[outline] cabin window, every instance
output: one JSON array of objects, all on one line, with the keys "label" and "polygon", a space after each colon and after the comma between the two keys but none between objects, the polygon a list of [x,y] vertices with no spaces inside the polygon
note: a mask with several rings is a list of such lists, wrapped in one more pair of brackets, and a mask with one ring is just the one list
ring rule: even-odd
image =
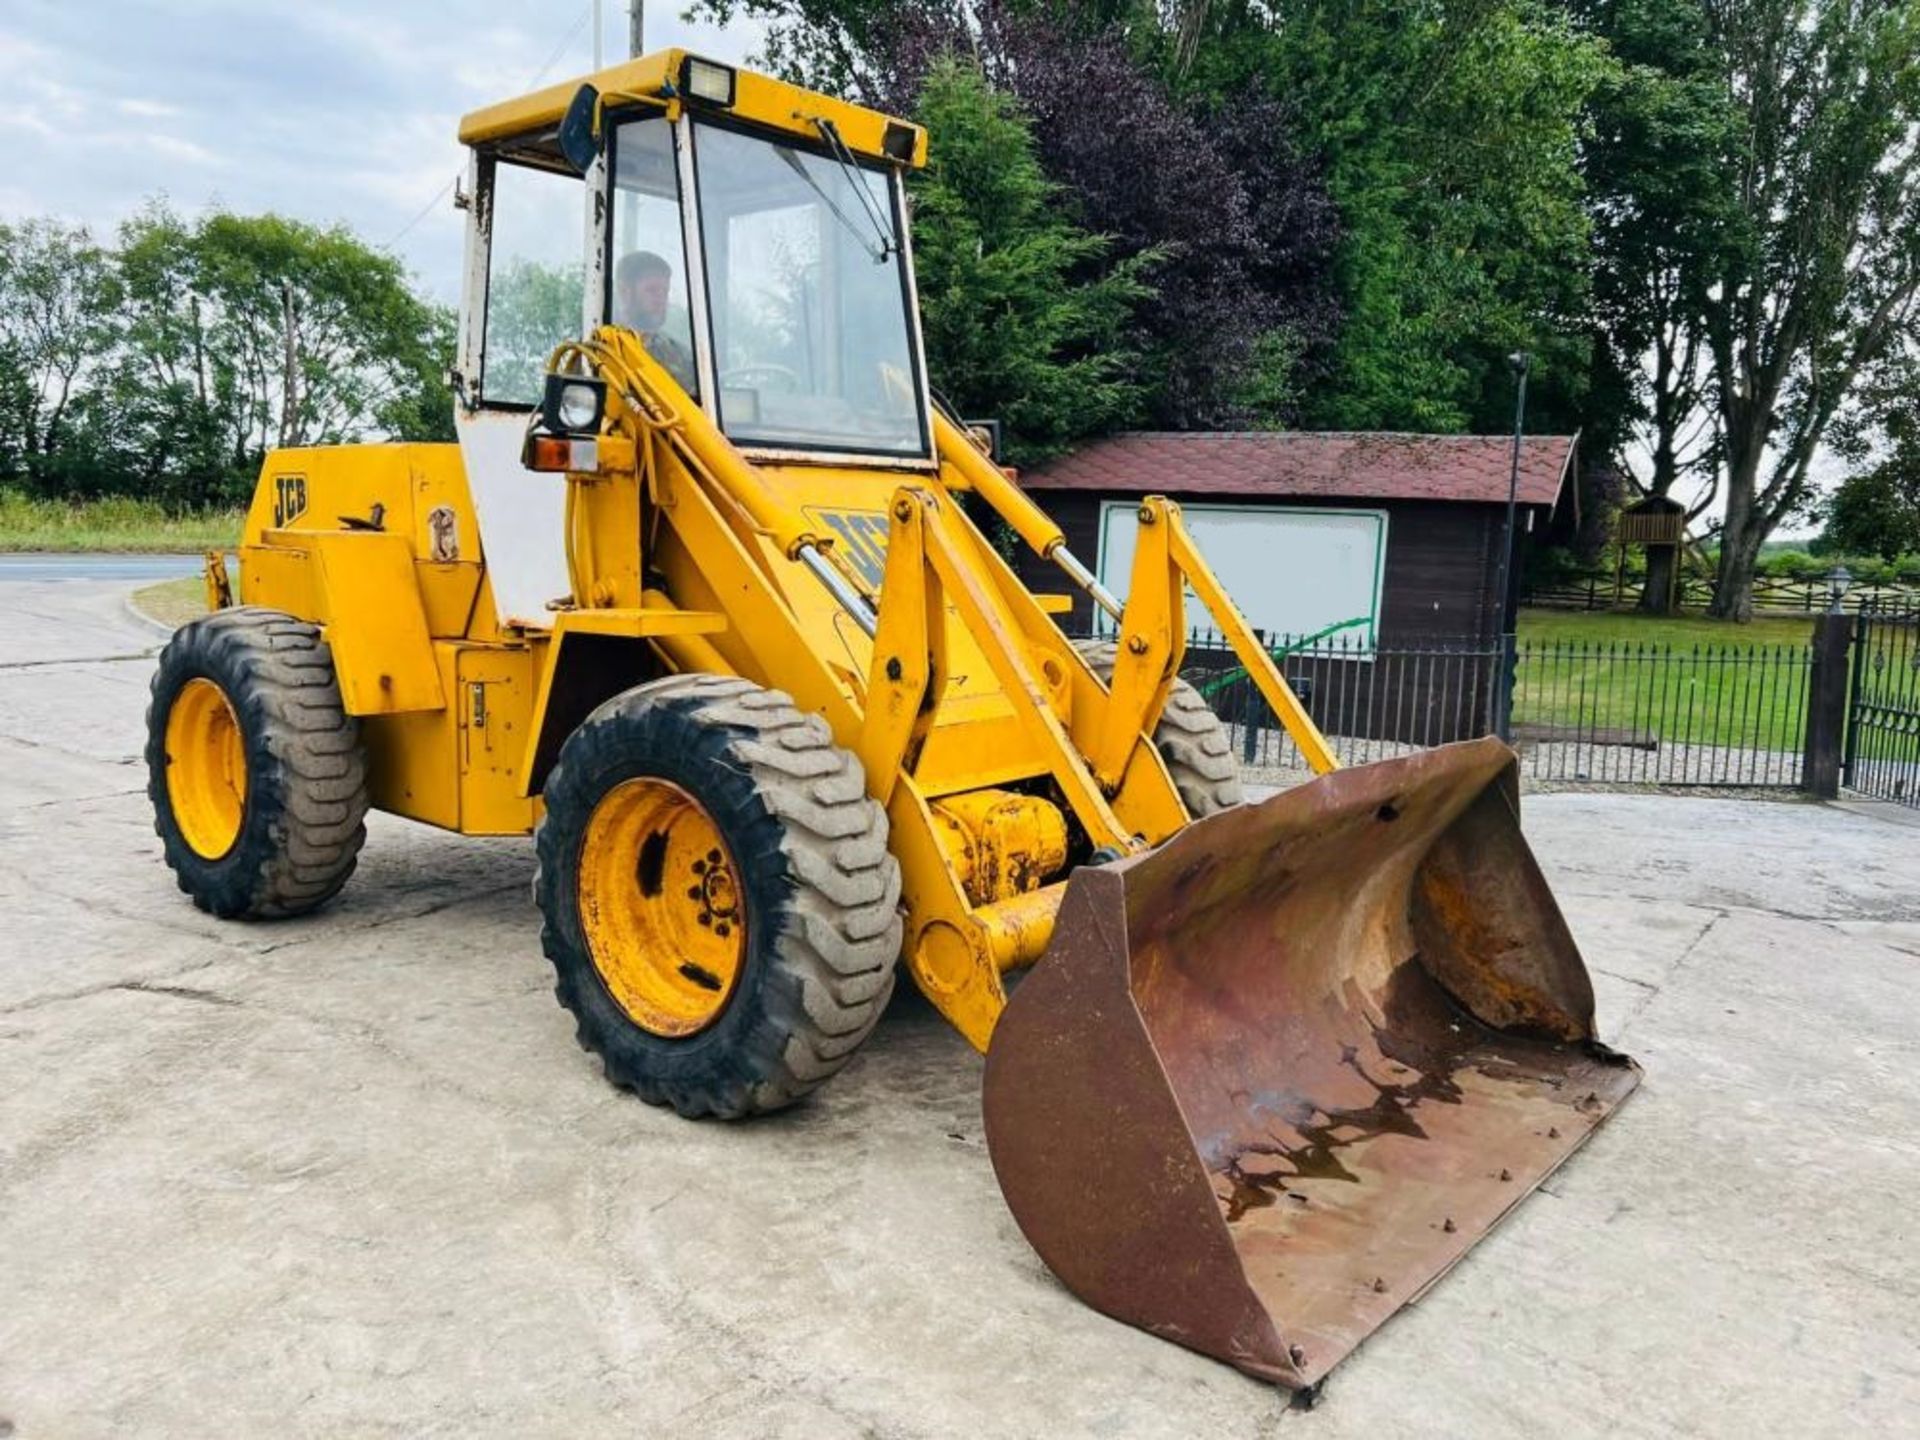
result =
[{"label": "cabin window", "polygon": [[582,241],[582,191],[579,177],[502,159],[495,165],[492,186],[492,226],[482,359],[481,390],[488,404],[531,407],[541,399],[548,359],[559,342],[580,337],[585,299],[585,270]]}]

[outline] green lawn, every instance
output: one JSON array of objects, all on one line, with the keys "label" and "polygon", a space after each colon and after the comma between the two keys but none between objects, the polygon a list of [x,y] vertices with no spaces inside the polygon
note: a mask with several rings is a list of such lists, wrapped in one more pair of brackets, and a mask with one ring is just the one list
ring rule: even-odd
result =
[{"label": "green lawn", "polygon": [[1805,644],[1811,636],[1811,618],[1762,618],[1743,625],[1692,615],[1669,617],[1647,616],[1634,611],[1585,612],[1538,609],[1522,609],[1517,628],[1521,642],[1559,640],[1610,643],[1735,646],[1761,644]]},{"label": "green lawn", "polygon": [[1740,626],[1696,617],[1662,618],[1626,613],[1588,613],[1523,610],[1519,626],[1520,659],[1514,701],[1514,725],[1652,739],[1668,745],[1680,742],[1792,751],[1803,745],[1810,621],[1803,619],[1767,619]]},{"label": "green lawn", "polygon": [[0,490],[0,552],[196,552],[233,545],[239,536],[243,512],[237,509],[172,514],[156,503],[128,498],[113,498],[77,503],[35,500],[14,491]]}]

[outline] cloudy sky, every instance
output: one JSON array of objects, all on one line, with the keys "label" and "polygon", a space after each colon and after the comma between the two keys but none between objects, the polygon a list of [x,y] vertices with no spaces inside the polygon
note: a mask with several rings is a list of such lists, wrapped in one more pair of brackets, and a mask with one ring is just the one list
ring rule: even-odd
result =
[{"label": "cloudy sky", "polygon": [[[0,219],[54,214],[105,232],[157,195],[186,213],[214,204],[244,212],[272,210],[319,223],[345,222],[370,243],[398,252],[430,293],[450,302],[457,293],[461,225],[450,203],[450,182],[463,163],[454,133],[464,112],[592,69],[592,0],[305,0],[5,0],[0,19]],[[760,44],[758,27],[688,25],[676,13],[686,0],[655,0],[646,18],[648,48],[684,44],[720,59],[742,60]],[[605,54],[617,59],[626,37],[625,0],[603,0]]]}]

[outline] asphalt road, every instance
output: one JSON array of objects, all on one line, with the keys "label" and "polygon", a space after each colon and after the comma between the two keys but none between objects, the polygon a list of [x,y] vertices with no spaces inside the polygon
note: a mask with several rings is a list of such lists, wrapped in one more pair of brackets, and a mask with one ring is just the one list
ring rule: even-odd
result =
[{"label": "asphalt road", "polygon": [[1028,1436],[1844,1436],[1911,1432],[1920,1404],[1920,1255],[1911,1218],[1920,1178],[1920,834],[1905,816],[1796,804],[1559,794],[1528,799],[1528,828],[1594,969],[1605,1035],[1647,1067],[1644,1087],[1592,1142],[1457,1268],[1335,1373],[1318,1411],[1289,1412],[1277,1391],[1088,1311],[1056,1285],[1025,1245],[998,1196],[979,1135],[977,1058],[913,998],[901,1000],[848,1071],[796,1112],[746,1125],[689,1125],[611,1090],[576,1047],[538,948],[526,843],[465,841],[376,816],[360,870],[334,908],[300,922],[224,925],[194,911],[159,864],[138,757],[154,633],[125,617],[122,581],[14,578],[0,588],[0,1417],[18,1437],[383,1435]]},{"label": "asphalt road", "polygon": [[0,582],[43,582],[81,579],[102,582],[119,582],[123,586],[168,580],[199,573],[203,564],[200,556],[188,554],[80,554],[58,553],[0,553]]}]

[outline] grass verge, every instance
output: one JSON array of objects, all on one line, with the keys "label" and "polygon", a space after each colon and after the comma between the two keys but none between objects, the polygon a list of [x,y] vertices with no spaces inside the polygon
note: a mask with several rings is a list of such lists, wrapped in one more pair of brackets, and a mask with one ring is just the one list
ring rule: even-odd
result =
[{"label": "grass verge", "polygon": [[174,628],[207,613],[204,578],[200,576],[188,576],[147,586],[135,591],[130,598],[135,609],[149,618]]},{"label": "grass verge", "polygon": [[243,512],[236,508],[172,513],[157,503],[122,496],[82,502],[37,500],[15,491],[0,490],[0,552],[98,552],[191,553],[234,545],[240,532]]}]

